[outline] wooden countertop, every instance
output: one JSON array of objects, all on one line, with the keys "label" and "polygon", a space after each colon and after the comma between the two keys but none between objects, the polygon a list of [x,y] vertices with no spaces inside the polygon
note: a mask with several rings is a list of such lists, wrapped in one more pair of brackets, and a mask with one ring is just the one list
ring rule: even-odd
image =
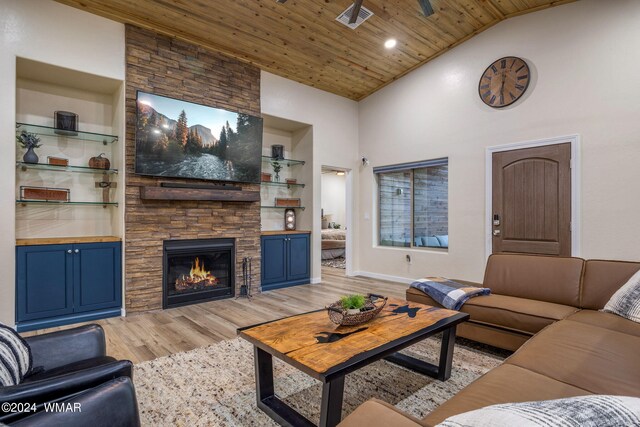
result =
[{"label": "wooden countertop", "polygon": [[121,237],[109,236],[88,236],[84,237],[62,237],[40,238],[16,239],[16,246],[41,245],[59,244],[94,243],[117,242],[121,241]]},{"label": "wooden countertop", "polygon": [[283,230],[270,230],[266,231],[261,231],[261,235],[263,236],[276,235],[297,234],[311,234],[311,231],[305,230],[295,230],[291,231]]}]

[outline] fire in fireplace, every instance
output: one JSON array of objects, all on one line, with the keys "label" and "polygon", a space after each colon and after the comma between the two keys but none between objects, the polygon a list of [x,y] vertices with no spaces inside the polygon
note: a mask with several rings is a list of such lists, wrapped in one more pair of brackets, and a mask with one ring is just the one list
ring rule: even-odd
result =
[{"label": "fire in fireplace", "polygon": [[163,285],[163,308],[168,308],[216,299],[232,297],[234,293],[235,261],[235,239],[198,239],[196,240],[170,240],[164,242]]},{"label": "fire in fireplace", "polygon": [[178,277],[175,282],[175,289],[180,292],[184,291],[205,289],[205,288],[217,285],[221,282],[219,279],[204,268],[204,262],[200,263],[199,257],[195,257],[195,260],[190,270],[189,274],[183,274]]}]

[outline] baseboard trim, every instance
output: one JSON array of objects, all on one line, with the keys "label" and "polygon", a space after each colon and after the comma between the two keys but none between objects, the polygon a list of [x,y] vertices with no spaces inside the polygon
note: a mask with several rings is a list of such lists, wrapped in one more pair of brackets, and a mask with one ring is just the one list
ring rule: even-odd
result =
[{"label": "baseboard trim", "polygon": [[315,277],[317,278],[312,278],[310,282],[312,284],[317,284],[321,283],[321,278],[319,277]]},{"label": "baseboard trim", "polygon": [[121,315],[121,308],[113,308],[111,309],[105,309],[81,313],[75,313],[51,318],[32,320],[20,322],[16,325],[16,330],[19,332],[25,332],[34,330],[43,329],[59,326],[74,324],[93,320],[97,320],[112,317],[117,317]]},{"label": "baseboard trim", "polygon": [[398,276],[388,275],[373,272],[363,271],[356,271],[352,273],[355,276],[362,276],[370,278],[400,283],[405,284],[410,284],[416,279],[407,278]]}]

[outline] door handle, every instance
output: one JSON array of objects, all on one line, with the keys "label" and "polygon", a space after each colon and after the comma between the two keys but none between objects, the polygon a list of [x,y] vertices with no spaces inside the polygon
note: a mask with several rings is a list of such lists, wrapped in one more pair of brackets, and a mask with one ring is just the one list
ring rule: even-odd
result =
[{"label": "door handle", "polygon": [[68,250],[67,251],[68,254],[72,254],[72,250],[70,249]]},{"label": "door handle", "polygon": [[493,236],[497,236],[496,237],[500,235],[500,230],[498,229],[494,230],[493,231]]}]

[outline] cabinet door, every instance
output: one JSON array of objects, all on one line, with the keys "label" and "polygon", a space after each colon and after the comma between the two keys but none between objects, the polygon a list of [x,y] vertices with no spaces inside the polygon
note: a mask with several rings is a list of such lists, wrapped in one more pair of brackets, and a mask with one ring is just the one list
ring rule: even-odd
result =
[{"label": "cabinet door", "polygon": [[262,236],[262,253],[261,284],[265,285],[287,281],[287,270],[286,265],[287,257],[286,248],[287,248],[285,236],[281,235],[275,236]]},{"label": "cabinet door", "polygon": [[103,243],[77,244],[73,246],[74,258],[74,312],[82,312],[110,308],[121,307],[121,243],[115,243]]},{"label": "cabinet door", "polygon": [[310,259],[309,234],[299,234],[297,235],[288,235],[288,247],[287,278],[288,281],[305,279],[310,277]]},{"label": "cabinet door", "polygon": [[42,246],[22,246],[17,248],[17,322],[69,314],[73,312],[73,256],[70,245],[44,245]]}]

